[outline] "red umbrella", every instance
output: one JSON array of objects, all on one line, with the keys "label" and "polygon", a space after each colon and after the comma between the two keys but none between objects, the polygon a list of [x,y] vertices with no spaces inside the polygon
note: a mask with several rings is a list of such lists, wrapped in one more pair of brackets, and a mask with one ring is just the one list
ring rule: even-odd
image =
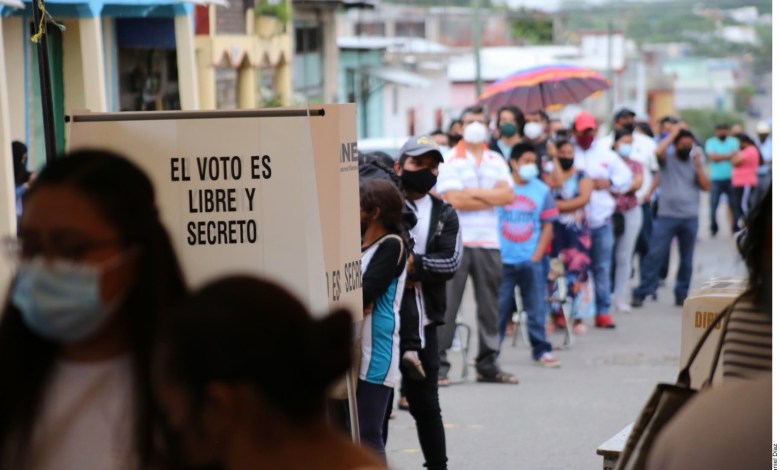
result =
[{"label": "red umbrella", "polygon": [[492,110],[508,105],[515,105],[525,112],[533,112],[553,106],[579,103],[595,93],[608,89],[610,85],[609,81],[596,71],[576,66],[561,64],[541,66],[520,70],[490,85],[480,97],[479,102]]}]

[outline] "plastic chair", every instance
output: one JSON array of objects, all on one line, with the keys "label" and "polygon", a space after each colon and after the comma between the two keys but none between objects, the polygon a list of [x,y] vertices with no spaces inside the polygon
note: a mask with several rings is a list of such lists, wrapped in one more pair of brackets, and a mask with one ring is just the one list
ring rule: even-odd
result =
[{"label": "plastic chair", "polygon": [[[560,257],[550,259],[550,271],[548,280],[555,282],[555,287],[551,296],[544,298],[547,302],[560,304],[566,326],[565,336],[561,348],[567,348],[574,344],[572,309],[573,300],[568,294],[568,285],[566,279],[566,275],[563,263]],[[522,302],[520,296],[517,296],[517,305],[520,312],[513,315],[512,322],[515,326],[512,342],[514,348],[517,344],[517,340],[519,334],[526,346],[531,347],[527,326],[527,314],[522,308]]]},{"label": "plastic chair", "polygon": [[449,351],[456,352],[460,352],[462,357],[461,375],[457,380],[453,380],[452,383],[458,383],[466,381],[468,377],[470,343],[471,335],[471,330],[470,326],[464,323],[460,311],[456,318],[456,325],[452,346]]},{"label": "plastic chair", "polygon": [[566,327],[566,329],[563,343],[561,347],[566,348],[574,344],[573,323],[572,313],[573,305],[573,299],[569,296],[565,270],[563,261],[561,257],[551,258],[550,265],[550,271],[548,280],[553,281],[555,285],[552,295],[545,299],[547,302],[560,304]]}]

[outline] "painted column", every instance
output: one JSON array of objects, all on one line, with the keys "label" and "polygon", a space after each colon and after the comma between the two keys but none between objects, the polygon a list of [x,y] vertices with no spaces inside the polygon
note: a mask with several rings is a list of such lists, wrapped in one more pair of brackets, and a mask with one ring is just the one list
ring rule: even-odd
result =
[{"label": "painted column", "polygon": [[3,27],[1,41],[3,41],[2,48],[5,53],[6,68],[14,72],[9,74],[4,74],[7,81],[8,101],[10,132],[12,140],[26,141],[26,109],[25,70],[24,19],[20,17],[2,17]]},{"label": "painted column", "polygon": [[286,57],[283,57],[276,66],[274,71],[273,82],[275,92],[280,98],[283,106],[289,106],[292,93],[292,68]]},{"label": "painted column", "polygon": [[255,68],[251,65],[249,59],[245,58],[242,63],[241,67],[238,71],[238,107],[241,109],[253,109],[257,107],[257,90],[258,86],[257,79],[257,72],[259,69]]},{"label": "painted column", "polygon": [[[13,178],[13,168],[11,148],[9,99],[7,79],[6,48],[3,31],[6,18],[0,18],[0,237],[8,236],[16,233],[15,188]],[[9,284],[11,273],[11,263],[3,262],[0,266],[0,285],[4,288]]]},{"label": "painted column", "polygon": [[336,16],[334,10],[329,10],[323,14],[323,57],[324,79],[324,99],[325,103],[337,103],[339,99],[339,48],[337,42],[337,31]]},{"label": "painted column", "polygon": [[178,80],[180,101],[182,110],[200,110],[200,103],[196,57],[194,19],[192,14],[175,16],[175,30],[177,54]]},{"label": "painted column", "polygon": [[78,19],[82,64],[82,70],[85,104],[88,109],[94,112],[108,112],[106,93],[104,47],[101,18],[97,17],[82,18]]},{"label": "painted column", "polygon": [[214,65],[212,59],[212,42],[213,38],[210,36],[201,36],[196,41],[197,45],[195,52],[198,74],[198,79],[197,83],[199,92],[199,102],[201,110],[212,110],[216,109],[216,75]]}]

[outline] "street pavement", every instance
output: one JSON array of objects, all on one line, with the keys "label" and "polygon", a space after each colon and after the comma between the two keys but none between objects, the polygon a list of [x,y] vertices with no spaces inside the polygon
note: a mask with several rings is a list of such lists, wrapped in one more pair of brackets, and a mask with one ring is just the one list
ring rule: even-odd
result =
[{"label": "street pavement", "polygon": [[[681,318],[682,308],[674,306],[672,287],[677,264],[675,244],[668,282],[658,292],[658,301],[647,300],[644,307],[625,314],[613,315],[618,327],[614,330],[598,330],[592,327],[569,348],[554,352],[562,363],[561,369],[545,369],[532,361],[529,348],[519,339],[515,347],[505,341],[500,359],[501,367],[519,377],[520,385],[488,384],[476,383],[473,366],[466,381],[440,390],[446,433],[450,469],[498,470],[505,469],[601,469],[602,458],[596,455],[597,447],[635,420],[657,382],[675,380],[679,365]],[[706,213],[709,206],[703,194],[699,237],[695,253],[692,289],[714,276],[739,275],[744,273],[732,236],[723,232],[728,226],[722,213],[721,232],[716,239],[710,238]],[[406,470],[422,468],[423,461],[413,420],[407,412],[396,410],[390,425],[387,453],[391,469]],[[472,326],[471,358],[476,350],[475,305],[470,286],[465,293],[462,311],[464,321]],[[450,378],[456,378],[460,353],[449,353],[455,362]],[[560,345],[564,339],[562,333],[553,333],[550,338],[553,345]]]}]

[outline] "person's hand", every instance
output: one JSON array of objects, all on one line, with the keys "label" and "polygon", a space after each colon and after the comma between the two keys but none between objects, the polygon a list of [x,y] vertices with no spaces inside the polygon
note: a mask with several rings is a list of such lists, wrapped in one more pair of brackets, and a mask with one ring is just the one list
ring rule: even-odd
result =
[{"label": "person's hand", "polygon": [[601,190],[609,189],[612,185],[611,180],[607,178],[595,178],[591,181],[593,181],[593,185],[594,189]]},{"label": "person's hand", "polygon": [[370,315],[372,314],[374,307],[373,301],[372,303],[365,307],[363,311],[363,317],[365,318]]},{"label": "person's hand", "polygon": [[534,254],[530,259],[531,262],[536,263],[540,262],[542,258],[542,256],[540,255]]},{"label": "person's hand", "polygon": [[643,204],[650,203],[652,199],[652,193],[648,193],[642,198],[642,202]]},{"label": "person's hand", "polygon": [[557,160],[558,158],[556,145],[553,143],[551,139],[548,139],[546,146],[547,153],[550,158],[554,160]]},{"label": "person's hand", "polygon": [[407,275],[408,275],[414,272],[414,255],[410,253],[407,259]]}]

